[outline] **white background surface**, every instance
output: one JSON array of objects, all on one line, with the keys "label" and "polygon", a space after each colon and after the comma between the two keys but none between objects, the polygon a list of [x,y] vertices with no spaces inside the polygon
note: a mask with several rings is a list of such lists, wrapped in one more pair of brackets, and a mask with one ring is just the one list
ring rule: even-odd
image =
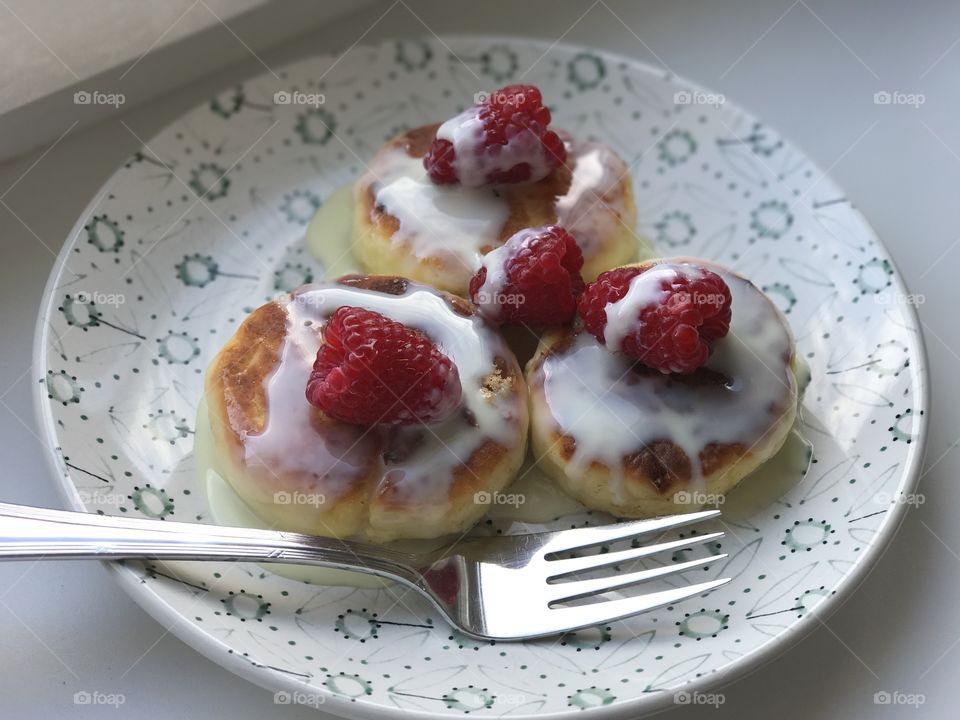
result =
[{"label": "white background surface", "polygon": [[[271,67],[312,52],[343,50],[369,30],[364,41],[429,32],[509,32],[596,46],[662,65],[734,100],[783,132],[836,179],[886,242],[911,291],[926,297],[920,309],[932,373],[932,410],[925,471],[919,487],[926,504],[910,511],[892,546],[851,599],[822,626],[783,656],[726,688],[722,708],[677,708],[671,718],[808,717],[812,718],[955,717],[960,659],[960,525],[957,521],[960,417],[960,328],[956,290],[960,285],[960,94],[960,3],[830,2],[823,0],[745,0],[738,2],[485,2],[399,2],[377,5],[307,34],[300,41],[260,56]],[[177,640],[115,587],[106,569],[93,562],[0,565],[0,716],[7,718],[105,717],[144,718],[319,718],[313,710],[274,705],[271,694],[227,673]],[[33,326],[44,283],[71,226],[100,186],[138,145],[119,118],[145,139],[184,111],[234,81],[262,71],[261,61],[253,59],[85,130],[69,131],[58,143],[0,167],[0,501],[61,507],[36,429],[32,400],[38,378],[31,368]],[[73,705],[77,690],[124,694],[123,709]],[[921,708],[875,706],[875,691],[923,694]],[[874,105],[875,91],[925,94],[921,107]]]},{"label": "white background surface", "polygon": [[119,0],[0,0],[0,45],[3,61],[0,66],[0,162],[53,142],[72,122],[79,131],[115,113],[114,102],[93,103],[81,108],[74,107],[74,92],[97,92],[114,97],[125,109],[184,85],[301,34],[305,29],[348,14],[380,0],[170,0],[150,3]]},{"label": "white background surface", "polygon": [[124,0],[87,0],[68,4],[58,3],[54,0],[4,0],[4,20],[0,25],[0,44],[4,49],[4,62],[0,68],[0,81],[4,89],[0,110],[4,111],[121,64],[127,67],[146,51],[216,25],[219,17],[227,22],[235,15],[263,4],[265,0],[204,0],[209,10],[190,0],[168,0],[164,3],[142,4],[124,9]]}]

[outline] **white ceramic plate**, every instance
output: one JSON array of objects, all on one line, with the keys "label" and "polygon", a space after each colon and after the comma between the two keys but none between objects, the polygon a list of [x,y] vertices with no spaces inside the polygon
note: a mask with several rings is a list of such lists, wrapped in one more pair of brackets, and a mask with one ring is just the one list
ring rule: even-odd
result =
[{"label": "white ceramic plate", "polygon": [[[813,465],[727,514],[726,560],[708,574],[734,580],[706,598],[564,638],[514,644],[479,643],[450,630],[428,605],[410,594],[399,603],[385,591],[312,586],[279,577],[252,564],[184,564],[152,570],[136,563],[115,566],[118,582],[149,612],[209,658],[270,689],[308,694],[293,698],[356,717],[479,715],[560,718],[588,709],[597,717],[630,717],[704,691],[759,663],[799,638],[854,588],[895,533],[914,486],[925,436],[926,372],[916,318],[894,265],[871,229],[830,180],[774,130],[730,104],[662,71],[602,52],[517,39],[457,37],[357,47],[344,58],[312,57],[225,91],[162,131],[115,173],[72,230],[47,287],[36,338],[38,411],[69,506],[111,514],[205,522],[211,518],[193,466],[192,439],[204,368],[247,311],[279,292],[323,275],[302,245],[304,229],[313,212],[335,188],[351,180],[383,141],[404,129],[450,116],[482,91],[520,80],[538,84],[554,108],[556,125],[609,143],[631,162],[642,230],[664,255],[697,255],[730,264],[766,290],[785,311],[814,378],[804,397],[802,433],[813,443]],[[317,107],[274,102],[280,91],[326,101]]]}]

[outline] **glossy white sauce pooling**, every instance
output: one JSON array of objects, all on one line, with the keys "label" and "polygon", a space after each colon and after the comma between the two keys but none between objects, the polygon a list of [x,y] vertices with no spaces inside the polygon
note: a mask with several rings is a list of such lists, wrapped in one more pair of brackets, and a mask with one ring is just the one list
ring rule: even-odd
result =
[{"label": "glossy white sauce pooling", "polygon": [[[356,459],[366,461],[379,450],[383,433],[392,432],[417,443],[405,459],[382,466],[382,481],[388,480],[408,502],[446,497],[453,469],[462,464],[488,438],[511,448],[524,441],[517,431],[518,418],[522,416],[521,397],[493,396],[482,388],[483,379],[494,369],[493,357],[510,355],[502,339],[477,317],[463,317],[453,312],[442,297],[430,288],[411,284],[405,294],[397,296],[331,284],[303,287],[284,304],[289,318],[280,364],[267,382],[268,423],[262,434],[246,437],[247,463],[255,463],[268,457],[277,476],[285,479],[287,471],[313,470],[299,475],[310,478],[310,489],[333,498],[347,489],[345,481],[358,472]],[[358,428],[335,423],[315,430],[310,420],[318,415],[305,399],[305,388],[321,339],[325,319],[341,306],[363,307],[425,332],[458,367],[462,388],[462,405],[475,420],[475,428],[459,410],[446,420],[428,427],[412,426],[390,430]],[[285,487],[289,490],[309,490],[303,487]]]},{"label": "glossy white sauce pooling", "polygon": [[[275,492],[294,490],[323,496],[332,502],[349,491],[355,478],[362,475],[371,455],[377,452],[377,437],[360,427],[345,425],[327,426],[321,434],[315,426],[317,414],[305,399],[305,387],[319,347],[319,327],[312,327],[312,332],[291,333],[283,345],[278,366],[267,382],[268,421],[262,433],[245,436],[243,443],[245,468]],[[288,486],[292,477],[297,478],[295,487]],[[291,329],[291,318],[288,318],[288,333]]]},{"label": "glossy white sauce pooling", "polygon": [[310,252],[322,266],[326,277],[333,278],[348,274],[362,272],[354,255],[352,242],[353,206],[353,187],[351,183],[338,188],[325,199],[307,226],[305,241]]},{"label": "glossy white sauce pooling", "polygon": [[437,258],[444,260],[451,273],[461,277],[465,286],[478,267],[481,249],[498,245],[500,233],[509,216],[509,205],[490,188],[469,188],[434,185],[427,176],[420,158],[412,158],[400,147],[377,156],[370,170],[376,179],[374,190],[377,204],[399,220],[399,228],[392,241],[408,245],[418,259]]},{"label": "glossy white sauce pooling", "polygon": [[627,292],[620,300],[607,304],[605,310],[607,323],[604,329],[604,345],[612,352],[619,352],[623,338],[639,329],[639,310],[648,305],[661,302],[670,293],[669,286],[667,290],[661,288],[663,281],[672,282],[679,278],[696,279],[704,276],[699,268],[688,265],[672,263],[659,263],[631,279]]},{"label": "glossy white sauce pooling", "polygon": [[[627,164],[609,147],[601,143],[576,140],[566,137],[564,141],[567,152],[567,163],[572,169],[571,183],[567,192],[556,199],[557,223],[565,228],[574,236],[585,255],[589,255],[602,245],[605,239],[622,230],[623,217],[626,212],[624,182],[629,178]],[[648,248],[641,248],[645,255]]]},{"label": "glossy white sauce pooling", "polygon": [[[552,424],[577,442],[571,466],[582,472],[596,459],[612,469],[616,478],[622,478],[623,457],[659,440],[671,440],[690,458],[695,480],[703,477],[698,454],[709,443],[743,443],[749,448],[774,424],[791,420],[780,415],[796,402],[797,382],[787,359],[794,353],[792,336],[777,308],[750,282],[717,266],[706,265],[723,276],[732,293],[732,318],[729,335],[719,341],[705,367],[729,379],[724,385],[703,384],[694,386],[656,372],[639,374],[631,369],[634,361],[621,353],[612,353],[585,332],[580,333],[569,348],[548,356],[534,376],[534,384],[542,384],[548,417],[538,420]],[[763,452],[764,448],[756,447],[753,452]]]},{"label": "glossy white sauce pooling", "polygon": [[[255,512],[235,491],[225,476],[230,465],[214,442],[210,428],[206,402],[203,398],[198,409],[194,442],[194,456],[199,487],[203,488],[213,521],[220,526],[274,529],[274,524],[261,519]],[[518,475],[518,479],[504,492],[523,499],[517,504],[491,504],[488,517],[524,524],[546,522],[562,516],[585,511],[584,507],[561,492],[553,481],[536,466],[532,454],[528,456]],[[347,586],[365,588],[379,588],[393,583],[378,577],[350,571],[281,563],[265,563],[260,566],[266,571],[294,580],[317,585]],[[387,546],[403,552],[422,553],[449,546],[457,538],[448,537],[432,540],[407,540],[391,542]],[[536,528],[523,527],[523,531],[528,532]]]},{"label": "glossy white sauce pooling", "polygon": [[[735,521],[751,517],[756,512],[773,502],[803,478],[812,456],[811,446],[795,428],[778,454],[750,475],[751,482],[743,482],[728,496],[724,505],[724,518]],[[205,400],[201,400],[197,418],[194,445],[195,470],[198,486],[204,489],[212,520],[220,526],[271,529],[273,525],[260,518],[237,494],[224,477],[222,469],[230,464],[219,458],[220,452],[214,443],[209,425]],[[536,465],[534,455],[530,452],[514,483],[503,492],[523,498],[523,502],[515,505],[505,504],[491,504],[487,517],[518,522],[523,533],[546,529],[535,524],[586,511],[584,507],[563,493],[552,479],[545,475]],[[277,563],[265,563],[260,566],[266,571],[294,580],[322,586],[328,585],[367,588],[378,588],[391,583],[375,576],[334,569]],[[450,545],[452,537],[428,541],[399,541],[389,545],[399,550],[417,552]]]},{"label": "glossy white sauce pooling", "polygon": [[[275,529],[275,525],[262,519],[239,496],[227,480],[225,468],[231,465],[223,456],[223,450],[214,443],[205,397],[198,408],[194,445],[194,456],[198,484],[205,492],[212,520],[218,525],[230,527],[244,527],[264,529]],[[266,563],[260,566],[268,571],[290,579],[320,585],[343,585],[357,587],[379,588],[389,583],[375,576],[342,570],[301,565],[276,563]]]},{"label": "glossy white sauce pooling", "polygon": [[[398,219],[400,226],[392,241],[407,245],[418,259],[438,258],[445,263],[445,269],[457,283],[465,287],[478,269],[484,252],[501,244],[500,235],[511,214],[509,204],[491,187],[438,186],[430,181],[420,159],[409,156],[403,148],[394,148],[377,155],[368,172],[374,178],[373,189],[377,204]],[[627,169],[622,160],[610,149],[598,143],[565,140],[568,156],[567,163],[572,169],[571,183],[566,193],[556,198],[557,223],[569,230],[587,256],[592,256],[619,227],[625,209],[622,191]]]}]

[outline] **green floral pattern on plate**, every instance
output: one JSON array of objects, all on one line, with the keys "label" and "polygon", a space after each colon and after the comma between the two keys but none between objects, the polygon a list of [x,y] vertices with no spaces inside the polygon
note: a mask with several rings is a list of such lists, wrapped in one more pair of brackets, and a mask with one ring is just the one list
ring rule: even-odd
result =
[{"label": "green floral pattern on plate", "polygon": [[[122,582],[150,611],[172,620],[174,631],[218,661],[266,686],[321,694],[329,711],[380,717],[400,709],[422,715],[547,716],[638,712],[668,703],[676,688],[737,668],[811,622],[818,605],[851,584],[860,558],[884,542],[903,511],[898,498],[912,486],[925,410],[923,360],[913,310],[896,300],[903,288],[883,246],[838,189],[776,132],[732,105],[676,103],[693,87],[654,68],[590,50],[515,40],[458,37],[445,40],[404,40],[355,49],[340,61],[330,56],[307,59],[225,91],[162,131],[117,172],[84,214],[60,258],[41,320],[37,389],[40,412],[71,504],[96,512],[203,522],[210,517],[195,476],[190,438],[205,366],[251,308],[296,285],[324,275],[303,246],[304,222],[332,191],[357,175],[381,142],[400,130],[449,116],[482,92],[521,78],[542,87],[562,128],[611,143],[631,164],[642,233],[667,254],[697,255],[728,263],[764,287],[787,314],[814,377],[804,402],[802,430],[814,444],[811,470],[758,509],[727,520],[726,561],[697,577],[732,576],[735,581],[703,599],[562,638],[515,644],[476,641],[450,629],[419,597],[400,591],[310,586],[275,575],[256,565],[219,563],[128,564],[118,569]],[[278,90],[325,97],[321,108],[273,103]],[[493,522],[480,532],[504,530]]]}]

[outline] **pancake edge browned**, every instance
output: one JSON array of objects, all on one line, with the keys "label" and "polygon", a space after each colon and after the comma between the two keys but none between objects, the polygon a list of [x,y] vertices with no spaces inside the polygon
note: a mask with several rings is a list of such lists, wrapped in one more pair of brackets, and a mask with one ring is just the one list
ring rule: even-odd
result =
[{"label": "pancake edge browned", "polygon": [[[225,444],[237,470],[241,470],[245,438],[263,431],[268,420],[267,381],[279,363],[287,332],[287,313],[280,301],[271,301],[256,309],[246,318],[210,364],[206,377],[206,400],[215,442]],[[473,504],[473,495],[480,490],[499,490],[512,480],[516,468],[510,469],[505,482],[502,471],[516,450],[488,437],[453,469],[447,494],[426,504],[408,505],[381,480],[385,466],[382,458],[384,430],[377,428],[381,450],[371,462],[376,464],[373,483],[367,483],[368,472],[364,472],[357,487],[317,510],[318,519],[349,503],[364,503],[367,515],[378,511],[391,516],[393,522],[415,528],[418,516],[428,504],[439,510]],[[524,412],[519,420],[523,431],[520,447],[524,449],[527,426],[524,377],[514,357],[497,355],[491,359],[490,381],[504,394],[520,394]],[[334,281],[344,286],[396,296],[405,294],[411,282],[401,277],[381,275],[348,275]],[[435,290],[446,302],[452,312],[467,317],[479,314],[473,304],[455,295]],[[362,530],[370,538],[378,538],[376,529],[368,526]],[[475,521],[481,514],[466,512],[463,517]],[[290,298],[308,290],[310,285],[291,292]],[[324,415],[324,422],[339,422]],[[322,525],[313,530],[324,535]],[[497,478],[489,487],[488,478]],[[418,537],[408,533],[402,537]]]}]

